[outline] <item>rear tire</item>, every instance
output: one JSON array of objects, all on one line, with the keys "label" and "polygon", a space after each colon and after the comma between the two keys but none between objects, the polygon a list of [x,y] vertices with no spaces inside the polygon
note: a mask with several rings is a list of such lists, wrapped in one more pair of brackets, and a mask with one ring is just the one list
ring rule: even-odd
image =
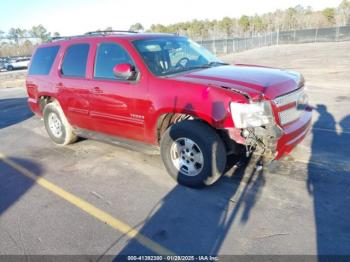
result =
[{"label": "rear tire", "polygon": [[66,118],[62,109],[57,101],[55,101],[48,104],[44,107],[43,114],[44,122],[46,130],[49,136],[54,143],[58,145],[64,146],[73,143],[77,140],[77,135],[73,132],[73,128],[68,122]]},{"label": "rear tire", "polygon": [[161,143],[161,155],[165,166],[169,174],[179,183],[186,186],[193,187],[207,186],[216,182],[224,172],[226,163],[226,152],[224,144],[218,134],[207,124],[199,120],[186,120],[173,125],[167,129],[162,138]]}]

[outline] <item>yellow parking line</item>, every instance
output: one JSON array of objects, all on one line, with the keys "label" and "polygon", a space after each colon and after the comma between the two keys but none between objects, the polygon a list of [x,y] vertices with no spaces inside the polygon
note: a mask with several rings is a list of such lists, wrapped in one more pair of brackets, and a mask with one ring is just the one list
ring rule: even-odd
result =
[{"label": "yellow parking line", "polygon": [[115,218],[109,214],[97,208],[89,203],[78,197],[66,191],[60,187],[54,184],[43,178],[36,175],[29,170],[16,163],[0,152],[0,159],[5,163],[10,166],[23,175],[32,180],[37,184],[46,189],[92,216],[105,223],[122,233],[125,234],[131,238],[136,239],[139,243],[158,254],[163,255],[173,255],[173,253],[147,237],[143,235],[137,230],[133,228],[125,223]]}]

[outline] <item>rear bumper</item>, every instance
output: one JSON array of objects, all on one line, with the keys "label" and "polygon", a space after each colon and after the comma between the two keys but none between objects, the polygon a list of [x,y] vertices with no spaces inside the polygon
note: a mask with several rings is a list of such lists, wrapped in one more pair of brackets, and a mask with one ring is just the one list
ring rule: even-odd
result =
[{"label": "rear bumper", "polygon": [[28,98],[28,104],[32,112],[38,115],[41,115],[41,112],[39,104],[37,100],[33,98]]},{"label": "rear bumper", "polygon": [[287,154],[291,152],[295,146],[299,144],[305,137],[310,129],[311,125],[312,113],[312,111],[305,111],[299,119],[295,122],[289,125],[283,129],[284,134],[277,140],[276,150],[275,157],[276,160],[280,159],[282,156]]}]

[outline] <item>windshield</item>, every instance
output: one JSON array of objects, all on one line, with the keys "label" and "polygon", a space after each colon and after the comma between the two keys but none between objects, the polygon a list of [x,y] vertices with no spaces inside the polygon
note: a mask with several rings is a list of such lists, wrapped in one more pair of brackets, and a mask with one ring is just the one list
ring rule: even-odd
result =
[{"label": "windshield", "polygon": [[206,49],[198,44],[186,38],[178,37],[166,37],[168,38],[163,38],[140,40],[135,40],[133,44],[140,54],[150,70],[157,76],[165,76],[199,68],[207,68],[212,66],[223,65],[223,63]]}]

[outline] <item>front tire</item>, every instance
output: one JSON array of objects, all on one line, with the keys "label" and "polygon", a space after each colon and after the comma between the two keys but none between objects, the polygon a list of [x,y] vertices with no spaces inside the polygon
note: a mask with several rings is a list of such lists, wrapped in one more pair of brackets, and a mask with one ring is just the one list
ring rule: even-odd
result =
[{"label": "front tire", "polygon": [[197,187],[214,184],[224,172],[226,163],[226,152],[224,144],[218,134],[207,124],[199,120],[186,120],[173,125],[167,129],[162,138],[161,143],[161,155],[165,166],[169,174],[180,184],[191,187]]},{"label": "front tire", "polygon": [[11,71],[15,68],[11,65],[8,65],[6,69],[8,70],[6,71]]},{"label": "front tire", "polygon": [[57,101],[55,101],[48,104],[44,107],[43,114],[44,122],[46,130],[49,136],[54,143],[58,145],[64,146],[73,143],[77,140],[77,136],[73,131],[72,126],[68,122],[66,118],[62,109]]}]

